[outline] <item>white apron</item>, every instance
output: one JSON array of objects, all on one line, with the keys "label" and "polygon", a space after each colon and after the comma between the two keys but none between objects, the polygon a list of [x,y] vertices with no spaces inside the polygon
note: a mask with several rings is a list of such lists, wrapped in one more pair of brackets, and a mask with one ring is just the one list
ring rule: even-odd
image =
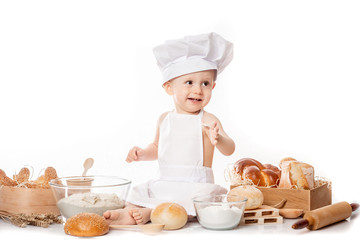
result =
[{"label": "white apron", "polygon": [[160,178],[159,178],[134,187],[131,192],[128,202],[137,205],[145,207],[154,208],[159,204],[165,202],[175,202],[183,206],[186,210],[188,215],[196,215],[192,200],[193,197],[209,194],[225,194],[228,190],[218,185],[214,184],[214,177],[212,169],[203,166],[203,149],[202,128],[201,126],[203,110],[197,115],[180,114],[173,112],[169,112],[160,125],[160,130],[158,150],[158,158]]}]

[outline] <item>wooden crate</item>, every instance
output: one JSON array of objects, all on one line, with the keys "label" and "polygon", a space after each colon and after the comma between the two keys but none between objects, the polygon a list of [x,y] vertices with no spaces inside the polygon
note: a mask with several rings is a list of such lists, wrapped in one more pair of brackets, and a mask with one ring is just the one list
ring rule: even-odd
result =
[{"label": "wooden crate", "polygon": [[[277,188],[257,187],[263,193],[264,197],[264,205],[274,206],[280,202],[285,199],[286,203],[284,204],[283,208],[289,208],[302,209],[306,211],[308,210],[312,210],[328,205],[332,204],[332,193],[331,189],[328,184],[325,184],[310,190],[287,189]],[[231,189],[237,186],[230,186]]]},{"label": "wooden crate", "polygon": [[278,203],[284,199],[287,200],[283,208],[287,208],[302,209],[306,211],[308,210],[312,210],[328,205],[332,204],[332,194],[331,189],[328,184],[324,184],[316,188],[309,190],[287,189],[275,188],[257,187],[263,193],[264,197],[264,204],[272,206],[276,205]]},{"label": "wooden crate", "polygon": [[51,189],[27,188],[12,187],[6,186],[0,186],[0,210],[7,212],[11,214],[17,214],[22,213],[26,214],[37,213],[52,213],[56,215],[61,215],[56,205],[56,201],[54,197]]}]

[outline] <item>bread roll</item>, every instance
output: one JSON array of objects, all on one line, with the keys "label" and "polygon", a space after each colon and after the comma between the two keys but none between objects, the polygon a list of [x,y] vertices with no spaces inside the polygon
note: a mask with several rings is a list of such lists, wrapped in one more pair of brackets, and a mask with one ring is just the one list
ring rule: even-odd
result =
[{"label": "bread roll", "polygon": [[77,236],[81,237],[85,237],[100,236],[105,234],[108,233],[109,229],[109,225],[106,221],[105,218],[97,214],[93,213],[80,213],[69,218],[66,222],[64,228],[65,233],[69,235]]},{"label": "bread roll", "polygon": [[159,205],[154,209],[152,210],[150,218],[152,223],[161,224],[165,224],[164,229],[169,230],[173,230],[182,228],[187,222],[188,218],[187,212],[186,211],[181,205],[174,203],[167,202]]},{"label": "bread roll", "polygon": [[254,186],[248,185],[244,185],[233,188],[228,193],[227,201],[238,201],[240,197],[244,197],[248,199],[245,206],[245,210],[255,209],[259,207],[263,204],[264,198],[263,193],[258,189]]}]

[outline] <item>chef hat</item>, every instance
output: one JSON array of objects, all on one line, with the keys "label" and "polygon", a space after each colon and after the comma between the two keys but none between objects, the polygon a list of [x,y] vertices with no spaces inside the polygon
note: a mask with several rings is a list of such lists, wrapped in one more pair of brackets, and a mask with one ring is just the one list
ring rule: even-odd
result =
[{"label": "chef hat", "polygon": [[224,69],[231,61],[233,57],[233,44],[216,33],[208,33],[199,35],[187,36],[181,39],[171,40],[167,41],[163,44],[156,47],[153,50],[155,56],[159,67],[163,74],[163,83],[176,77],[186,74],[212,69],[217,70],[217,74],[221,73]]}]

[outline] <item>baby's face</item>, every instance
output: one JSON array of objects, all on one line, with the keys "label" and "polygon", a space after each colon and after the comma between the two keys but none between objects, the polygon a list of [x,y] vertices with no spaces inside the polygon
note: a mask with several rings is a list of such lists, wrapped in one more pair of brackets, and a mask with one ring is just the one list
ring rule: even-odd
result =
[{"label": "baby's face", "polygon": [[168,94],[172,95],[175,103],[176,111],[179,113],[192,114],[196,114],[203,108],[208,104],[211,98],[212,90],[215,85],[215,70],[207,70],[205,71],[197,72],[184,75],[176,78],[166,83],[165,83],[164,87]]}]

